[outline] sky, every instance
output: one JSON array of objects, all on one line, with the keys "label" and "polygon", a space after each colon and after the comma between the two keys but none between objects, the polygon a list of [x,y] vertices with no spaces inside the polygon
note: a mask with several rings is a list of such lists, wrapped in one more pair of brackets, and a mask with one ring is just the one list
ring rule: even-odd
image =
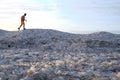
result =
[{"label": "sky", "polygon": [[87,32],[96,31],[94,32],[101,31],[116,32],[120,33],[120,0],[0,0],[0,29],[11,31],[17,30],[17,29],[20,25],[20,18],[24,13],[28,13],[27,14],[26,18],[27,22],[25,22],[27,30],[28,29],[53,29],[62,31],[76,33]]}]

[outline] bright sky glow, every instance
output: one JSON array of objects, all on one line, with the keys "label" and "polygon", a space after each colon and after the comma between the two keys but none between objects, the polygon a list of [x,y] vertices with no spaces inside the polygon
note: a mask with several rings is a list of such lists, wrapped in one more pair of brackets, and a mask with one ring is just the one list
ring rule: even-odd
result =
[{"label": "bright sky glow", "polygon": [[20,23],[20,17],[25,13],[27,13],[26,20],[27,18],[26,27],[26,28],[30,29],[34,28],[43,29],[54,29],[68,32],[72,32],[79,33],[83,31],[120,31],[120,0],[1,0],[0,3],[0,29],[8,30],[10,31],[15,30],[19,27]]}]

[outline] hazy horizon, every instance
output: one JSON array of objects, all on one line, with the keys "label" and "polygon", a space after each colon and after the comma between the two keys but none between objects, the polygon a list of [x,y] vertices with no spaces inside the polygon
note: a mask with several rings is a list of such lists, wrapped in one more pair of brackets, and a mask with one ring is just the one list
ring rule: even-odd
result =
[{"label": "hazy horizon", "polygon": [[[97,32],[109,32],[109,33],[113,33],[113,34],[120,34],[120,31],[72,31],[72,32],[71,31],[62,31],[62,30],[57,30],[57,29],[50,29],[50,30],[57,30],[57,31],[61,31],[62,32],[72,33],[72,34],[91,34],[91,33],[97,33]],[[4,30],[4,31],[19,31],[17,29],[16,30],[5,30],[5,29],[0,29],[0,30]],[[34,29],[38,29],[38,28],[34,28]],[[21,29],[21,32],[23,29]],[[27,29],[27,30],[30,30],[30,29]],[[32,29],[32,28],[31,28]],[[45,30],[45,29],[44,29]]]}]

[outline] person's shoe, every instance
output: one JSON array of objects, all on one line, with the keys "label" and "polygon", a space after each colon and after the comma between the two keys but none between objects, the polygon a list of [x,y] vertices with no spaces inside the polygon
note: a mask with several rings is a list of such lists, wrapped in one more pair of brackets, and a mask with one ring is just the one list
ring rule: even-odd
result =
[{"label": "person's shoe", "polygon": [[26,30],[26,28],[23,29]]},{"label": "person's shoe", "polygon": [[17,29],[20,30],[20,28]]}]

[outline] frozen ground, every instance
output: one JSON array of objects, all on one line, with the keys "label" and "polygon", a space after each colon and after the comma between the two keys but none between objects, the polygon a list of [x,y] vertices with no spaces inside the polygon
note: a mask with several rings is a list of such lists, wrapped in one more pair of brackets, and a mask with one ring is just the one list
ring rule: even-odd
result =
[{"label": "frozen ground", "polygon": [[39,30],[35,29],[37,30],[27,30],[19,32],[10,32],[2,30],[0,30],[0,80],[120,80],[120,35],[118,34],[114,34],[106,32],[99,32],[91,34],[73,34],[52,30]]},{"label": "frozen ground", "polygon": [[118,53],[103,53],[99,54],[93,53],[64,53],[52,52],[52,53],[45,51],[45,52],[37,50],[27,49],[16,49],[14,50],[0,50],[0,74],[1,80],[120,80],[120,54]]}]

